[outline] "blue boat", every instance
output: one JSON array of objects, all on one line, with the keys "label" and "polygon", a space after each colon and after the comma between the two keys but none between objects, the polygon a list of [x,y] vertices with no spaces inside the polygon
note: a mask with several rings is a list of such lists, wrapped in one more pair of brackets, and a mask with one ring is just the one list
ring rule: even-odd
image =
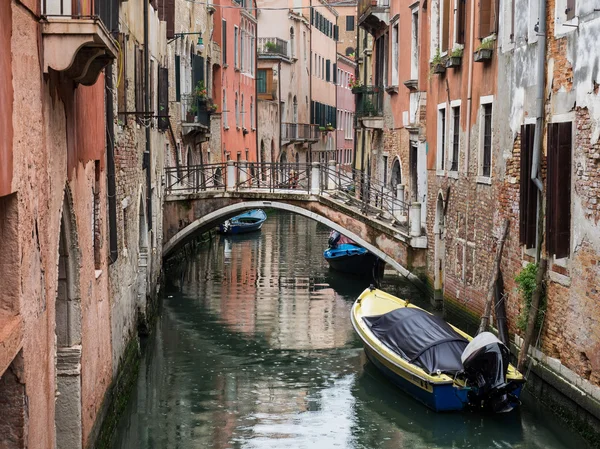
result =
[{"label": "blue boat", "polygon": [[378,277],[379,273],[375,272],[375,268],[383,267],[383,264],[378,264],[379,258],[360,246],[350,239],[341,235],[336,231],[332,231],[329,240],[329,248],[325,250],[323,254],[330,267],[335,270],[366,277],[369,276]]},{"label": "blue boat", "polygon": [[363,343],[369,360],[397,386],[435,411],[454,411],[468,409],[496,412],[508,412],[519,404],[519,397],[526,378],[509,363],[509,350],[492,334],[485,331],[474,338],[426,311],[409,303],[377,289],[366,289],[352,306],[351,319],[353,326]]},{"label": "blue boat", "polygon": [[219,231],[224,234],[229,234],[229,235],[246,233],[260,230],[267,217],[266,213],[261,209],[254,209],[227,220],[219,225]]}]

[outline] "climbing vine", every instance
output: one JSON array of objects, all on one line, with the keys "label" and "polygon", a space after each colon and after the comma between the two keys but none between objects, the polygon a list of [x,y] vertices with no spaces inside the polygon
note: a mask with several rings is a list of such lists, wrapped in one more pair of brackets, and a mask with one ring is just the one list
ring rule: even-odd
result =
[{"label": "climbing vine", "polygon": [[[524,303],[522,310],[517,320],[517,327],[524,332],[527,327],[529,312],[531,307],[532,297],[536,287],[536,279],[538,268],[538,264],[530,263],[522,269],[520,273],[516,276],[515,280]],[[537,315],[536,318],[536,328],[538,328],[542,325],[543,319],[546,309],[546,295],[545,288],[543,288]]]}]

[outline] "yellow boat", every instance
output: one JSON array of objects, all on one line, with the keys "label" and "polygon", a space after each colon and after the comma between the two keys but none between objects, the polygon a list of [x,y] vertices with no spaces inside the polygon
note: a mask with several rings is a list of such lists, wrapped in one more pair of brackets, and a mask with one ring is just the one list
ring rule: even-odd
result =
[{"label": "yellow boat", "polygon": [[498,412],[509,411],[520,403],[519,398],[525,379],[509,362],[509,349],[491,333],[485,331],[474,338],[436,316],[412,304],[377,289],[369,288],[362,293],[351,308],[351,319],[355,330],[363,342],[368,359],[395,384],[435,411],[450,411],[472,408]]}]

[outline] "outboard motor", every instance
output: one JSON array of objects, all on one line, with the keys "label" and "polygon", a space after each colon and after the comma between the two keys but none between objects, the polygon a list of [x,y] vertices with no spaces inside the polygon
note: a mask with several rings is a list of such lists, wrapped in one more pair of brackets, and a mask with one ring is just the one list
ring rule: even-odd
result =
[{"label": "outboard motor", "polygon": [[469,402],[478,408],[495,412],[507,412],[513,408],[513,401],[509,394],[514,386],[507,384],[506,378],[509,362],[509,350],[495,335],[489,332],[483,332],[475,337],[467,346],[461,356],[463,370],[469,385],[474,388],[469,394]]},{"label": "outboard motor", "polygon": [[341,237],[340,233],[336,231],[331,231],[328,241],[329,248],[336,248],[339,241]]}]

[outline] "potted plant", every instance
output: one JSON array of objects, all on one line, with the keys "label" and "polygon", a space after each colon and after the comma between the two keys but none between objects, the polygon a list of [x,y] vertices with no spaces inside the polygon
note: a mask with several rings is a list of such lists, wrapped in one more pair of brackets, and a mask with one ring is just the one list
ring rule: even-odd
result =
[{"label": "potted plant", "polygon": [[201,101],[206,101],[207,97],[207,90],[204,81],[200,80],[201,81],[198,81],[195,88],[194,95]]},{"label": "potted plant", "polygon": [[494,41],[493,39],[488,39],[482,41],[480,45],[476,50],[474,54],[474,62],[483,62],[491,60],[493,51]]},{"label": "potted plant", "polygon": [[217,110],[218,109],[218,105],[215,103],[209,102],[209,103],[207,106],[207,111],[211,113],[215,113]]},{"label": "potted plant", "polygon": [[265,45],[267,52],[275,52],[277,48],[277,45],[273,42],[268,41],[268,42],[265,43]]},{"label": "potted plant", "polygon": [[189,122],[193,122],[198,113],[198,105],[196,101],[192,101],[188,108],[186,112],[186,121]]},{"label": "potted plant", "polygon": [[334,131],[335,129],[331,123],[327,123],[326,128],[327,131]]},{"label": "potted plant", "polygon": [[348,87],[352,90],[353,93],[357,93],[362,85],[362,82],[358,79],[351,75],[348,83]]},{"label": "potted plant", "polygon": [[447,60],[446,61],[446,68],[453,68],[458,67],[461,65],[463,53],[463,48],[457,47],[450,54]]},{"label": "potted plant", "polygon": [[438,48],[432,60],[431,65],[431,73],[434,74],[441,74],[445,72],[446,70],[445,64],[440,54],[439,48]]}]

